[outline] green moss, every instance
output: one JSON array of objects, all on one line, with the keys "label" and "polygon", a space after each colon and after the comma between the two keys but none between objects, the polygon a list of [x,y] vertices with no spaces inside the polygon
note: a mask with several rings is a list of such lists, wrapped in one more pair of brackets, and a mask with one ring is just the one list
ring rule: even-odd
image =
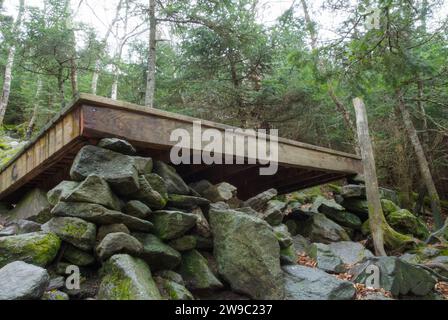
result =
[{"label": "green moss", "polygon": [[45,266],[51,262],[56,256],[61,245],[61,241],[55,234],[51,233],[46,234],[42,233],[32,233],[30,234],[7,237],[0,240],[0,268],[9,263],[18,260],[20,260],[40,266]]},{"label": "green moss", "polygon": [[87,224],[76,223],[72,223],[67,221],[67,222],[61,230],[62,233],[78,238],[81,238],[88,230]]}]

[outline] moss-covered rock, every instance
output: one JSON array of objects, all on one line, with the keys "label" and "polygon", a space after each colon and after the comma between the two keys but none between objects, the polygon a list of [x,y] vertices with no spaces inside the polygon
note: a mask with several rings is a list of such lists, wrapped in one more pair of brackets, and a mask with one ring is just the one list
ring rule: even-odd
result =
[{"label": "moss-covered rock", "polygon": [[83,203],[70,203],[60,202],[53,208],[52,212],[55,216],[66,217],[73,217],[82,219],[99,225],[122,224],[126,225],[130,230],[146,232],[150,232],[153,226],[151,222],[128,215],[122,213],[118,211],[110,210],[103,206],[97,204]]},{"label": "moss-covered rock", "polygon": [[148,218],[151,212],[151,209],[146,205],[142,202],[137,200],[132,200],[128,202],[127,203],[123,211],[127,214],[141,219],[145,219]]},{"label": "moss-covered rock", "polygon": [[381,203],[383,211],[383,212],[386,217],[393,212],[399,211],[400,209],[395,203],[389,200],[385,199],[381,199]]},{"label": "moss-covered rock", "polygon": [[257,211],[261,212],[265,209],[268,202],[276,197],[278,193],[276,189],[270,189],[251,198],[244,202],[242,207],[249,207]]},{"label": "moss-covered rock", "polygon": [[60,183],[54,188],[47,193],[47,197],[49,202],[52,206],[55,206],[61,199],[61,198],[65,197],[71,193],[80,183],[75,181],[63,181]]},{"label": "moss-covered rock", "polygon": [[210,201],[214,203],[219,202],[227,202],[229,201],[237,195],[237,188],[229,183],[224,182],[216,185],[211,185],[200,192],[206,198]]},{"label": "moss-covered rock", "polygon": [[366,284],[367,278],[371,277],[371,272],[367,268],[372,265],[376,266],[379,270],[380,274],[380,287],[390,292],[395,296],[411,295],[424,296],[431,292],[434,288],[436,281],[427,271],[412,265],[396,257],[371,257],[363,263],[355,267],[351,272],[354,276],[354,282],[359,283]]},{"label": "moss-covered rock", "polygon": [[42,226],[42,230],[47,232],[51,232],[57,235],[58,237],[80,249],[88,251],[93,249],[95,243],[96,235],[96,226],[92,223],[90,223],[78,218],[62,217],[55,217],[48,222]]},{"label": "moss-covered rock", "polygon": [[111,257],[103,266],[100,272],[102,277],[98,293],[98,299],[103,300],[161,300],[162,298],[158,289],[152,277],[151,271],[144,261],[140,259],[132,257],[126,254],[119,254]]},{"label": "moss-covered rock", "polygon": [[96,253],[99,259],[102,261],[106,260],[112,256],[118,254],[129,254],[135,256],[139,256],[143,250],[143,246],[137,239],[130,235],[125,233],[117,232],[119,233],[111,233],[104,237],[100,244],[96,247]]},{"label": "moss-covered rock", "polygon": [[327,244],[332,242],[343,241],[350,241],[350,238],[346,231],[342,227],[326,217],[325,214],[317,213],[308,220],[298,225],[299,233],[314,242],[322,243]]},{"label": "moss-covered rock", "polygon": [[219,289],[223,287],[223,285],[215,276],[210,269],[208,265],[207,261],[199,252],[195,250],[191,250],[182,254],[182,261],[178,272],[182,275],[187,287],[191,290]]},{"label": "moss-covered rock", "polygon": [[188,186],[183,180],[177,173],[175,169],[167,164],[161,161],[156,161],[154,164],[154,173],[158,174],[165,182],[167,189],[168,193],[173,194],[188,195],[190,194],[190,190]]},{"label": "moss-covered rock", "polygon": [[82,267],[91,265],[95,263],[95,258],[92,253],[86,252],[77,248],[76,247],[68,244],[64,251],[63,255],[63,259],[75,265],[80,266]]},{"label": "moss-covered rock", "polygon": [[178,283],[171,280],[166,279],[159,277],[155,277],[155,281],[160,292],[163,298],[167,300],[194,300],[194,298],[190,291],[182,285]]},{"label": "moss-covered rock", "polygon": [[159,270],[168,270],[176,268],[180,264],[181,260],[181,254],[175,250],[171,247],[164,243],[158,238],[154,235],[150,234],[136,233],[132,235],[143,244],[143,249],[140,255],[141,258],[147,262],[150,267],[152,271]]},{"label": "moss-covered rock", "polygon": [[154,232],[160,239],[165,240],[170,240],[175,239],[180,237],[195,226],[197,221],[197,216],[193,214],[176,211],[154,211],[150,218],[151,221],[154,225]]},{"label": "moss-covered rock", "polygon": [[420,239],[425,240],[429,237],[430,233],[424,222],[407,210],[403,209],[390,213],[386,218],[391,227],[401,233],[406,234],[410,234]]},{"label": "moss-covered rock", "polygon": [[99,227],[97,234],[97,242],[101,242],[108,234],[121,232],[122,233],[130,234],[130,232],[126,225],[122,224],[112,224],[110,225],[104,225]]},{"label": "moss-covered rock", "polygon": [[269,224],[258,218],[237,211],[212,209],[209,213],[210,221],[214,238],[214,255],[217,262],[220,275],[231,285],[232,289],[246,294],[255,299],[282,299],[284,295],[283,277],[280,265],[280,246]]},{"label": "moss-covered rock", "polygon": [[72,165],[70,172],[71,178],[75,181],[82,181],[90,175],[94,174],[106,180],[117,194],[125,196],[129,195],[135,192],[139,189],[138,172],[135,165],[135,161],[133,157],[125,155],[109,150],[90,145],[89,145],[82,148],[78,153]]},{"label": "moss-covered rock", "polygon": [[193,235],[186,235],[182,237],[169,242],[169,245],[176,250],[181,252],[188,251],[195,249],[197,244],[197,238]]},{"label": "moss-covered rock", "polygon": [[38,232],[36,233],[32,233],[21,235],[0,238],[0,268],[11,262],[19,260],[42,267],[48,265],[56,257],[62,241],[53,233]]},{"label": "moss-covered rock", "polygon": [[139,200],[145,204],[152,209],[163,209],[167,203],[167,199],[162,196],[158,191],[154,189],[147,179],[145,175],[140,175],[138,179],[140,187],[136,192],[131,194],[130,197],[133,199]]},{"label": "moss-covered rock", "polygon": [[121,208],[120,200],[118,198],[112,191],[108,184],[104,179],[99,176],[93,174],[88,176],[88,177],[72,190],[61,196],[61,201],[72,202],[84,202],[98,204],[102,205],[110,209],[119,211]]}]

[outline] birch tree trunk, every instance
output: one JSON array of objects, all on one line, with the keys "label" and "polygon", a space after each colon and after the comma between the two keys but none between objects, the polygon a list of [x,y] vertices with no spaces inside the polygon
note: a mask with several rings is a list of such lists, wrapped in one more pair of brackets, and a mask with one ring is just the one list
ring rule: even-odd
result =
[{"label": "birch tree trunk", "polygon": [[[0,98],[0,126],[3,125],[3,122],[7,107],[8,107],[12,78],[12,73],[14,62],[16,50],[16,45],[12,43],[9,49],[7,61],[5,68],[4,79],[3,83],[2,94]],[[12,29],[12,34],[15,35],[20,29],[25,8],[25,0],[20,0],[19,12],[15,23]]]},{"label": "birch tree trunk", "polygon": [[363,163],[366,186],[366,193],[368,202],[369,220],[369,224],[376,255],[381,256],[386,256],[385,246],[394,250],[403,249],[410,244],[416,243],[411,237],[399,233],[390,227],[386,220],[383,212],[379,193],[375,162],[373,149],[369,131],[367,115],[364,103],[362,99],[356,97],[353,101],[356,116],[358,139]]},{"label": "birch tree trunk", "polygon": [[[101,52],[95,62],[94,72],[92,78],[91,86],[91,90],[92,94],[97,94],[97,90],[99,77],[103,58],[104,52]],[[106,46],[113,28],[119,19],[119,14],[122,6],[123,0],[120,0],[117,6],[116,11],[114,18],[109,26],[103,39],[102,42],[103,45]]]},{"label": "birch tree trunk", "polygon": [[155,83],[156,47],[156,27],[155,4],[156,6],[155,0],[149,0],[149,18],[150,22],[149,43],[148,67],[146,88],[145,101],[145,106],[150,108],[154,108]]},{"label": "birch tree trunk", "polygon": [[76,37],[74,27],[73,17],[71,9],[71,0],[66,0],[65,4],[66,12],[66,17],[67,31],[69,35],[69,39],[71,47],[70,57],[69,61],[70,65],[70,76],[72,92],[72,96],[75,97],[79,94],[78,81],[78,73],[77,58],[76,41]]},{"label": "birch tree trunk", "polygon": [[433,179],[431,173],[427,159],[425,155],[423,147],[421,143],[409,112],[404,102],[402,92],[398,90],[398,107],[401,114],[406,131],[414,150],[422,179],[426,186],[431,204],[432,213],[434,220],[435,226],[438,230],[443,227],[443,221],[441,215],[441,208],[440,199]]},{"label": "birch tree trunk", "polygon": [[35,125],[40,105],[40,97],[42,89],[43,83],[41,76],[38,76],[37,85],[37,87],[35,95],[34,103],[32,116],[28,125],[26,133],[26,140],[28,140],[31,138]]}]

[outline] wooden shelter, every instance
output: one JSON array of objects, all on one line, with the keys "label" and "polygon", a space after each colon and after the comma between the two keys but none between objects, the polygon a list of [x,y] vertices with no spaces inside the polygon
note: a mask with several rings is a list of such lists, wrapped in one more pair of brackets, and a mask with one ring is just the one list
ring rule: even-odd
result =
[{"label": "wooden shelter", "polygon": [[[195,121],[200,121],[205,129],[212,128],[221,131],[232,128],[225,125],[181,115],[87,94],[81,94],[77,100],[63,110],[43,129],[39,135],[28,144],[0,170],[0,200],[13,203],[28,190],[35,187],[49,190],[63,180],[69,178],[69,171],[73,160],[77,153],[84,145],[97,143],[99,139],[106,137],[116,137],[126,139],[137,147],[140,154],[169,162],[169,153],[175,142],[170,141],[170,134],[175,129],[181,128],[191,132]],[[197,181],[203,178],[215,183],[225,181],[238,187],[238,194],[243,200],[269,188],[277,188],[280,193],[284,193],[326,183],[362,172],[362,163],[358,156],[295,141],[279,138],[279,156],[278,160],[279,170],[275,176],[260,176],[259,165],[181,165],[176,168],[187,182]]]}]

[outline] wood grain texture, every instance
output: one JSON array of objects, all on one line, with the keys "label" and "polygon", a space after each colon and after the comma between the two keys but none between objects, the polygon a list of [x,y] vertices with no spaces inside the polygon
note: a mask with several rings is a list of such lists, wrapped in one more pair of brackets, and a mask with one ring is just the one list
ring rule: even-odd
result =
[{"label": "wood grain texture", "polygon": [[[169,139],[174,129],[184,129],[191,134],[194,121],[200,121],[203,129],[215,129],[221,132],[234,127],[159,110],[151,109],[123,102],[95,96],[82,94],[79,99],[64,109],[20,152],[4,167],[0,171],[0,199],[15,199],[26,190],[34,186],[50,188],[68,176],[68,170],[78,150],[85,144],[95,144],[103,137],[119,137],[127,140],[136,146],[140,154],[165,161],[169,160],[169,151],[175,143]],[[275,186],[282,192],[290,191],[330,181],[362,172],[362,165],[358,156],[286,139],[279,138],[279,172],[274,176],[259,176],[259,164],[204,166],[206,165],[179,166],[179,172],[188,181],[194,181],[200,178],[210,179],[214,182],[229,181],[241,189],[241,196],[245,197]],[[256,137],[249,133],[240,133],[238,136],[246,141],[246,148],[249,139]],[[196,150],[202,150],[205,145],[197,145]],[[224,146],[229,146],[229,141],[225,141]],[[240,148],[238,153],[242,153],[245,148]]]}]

